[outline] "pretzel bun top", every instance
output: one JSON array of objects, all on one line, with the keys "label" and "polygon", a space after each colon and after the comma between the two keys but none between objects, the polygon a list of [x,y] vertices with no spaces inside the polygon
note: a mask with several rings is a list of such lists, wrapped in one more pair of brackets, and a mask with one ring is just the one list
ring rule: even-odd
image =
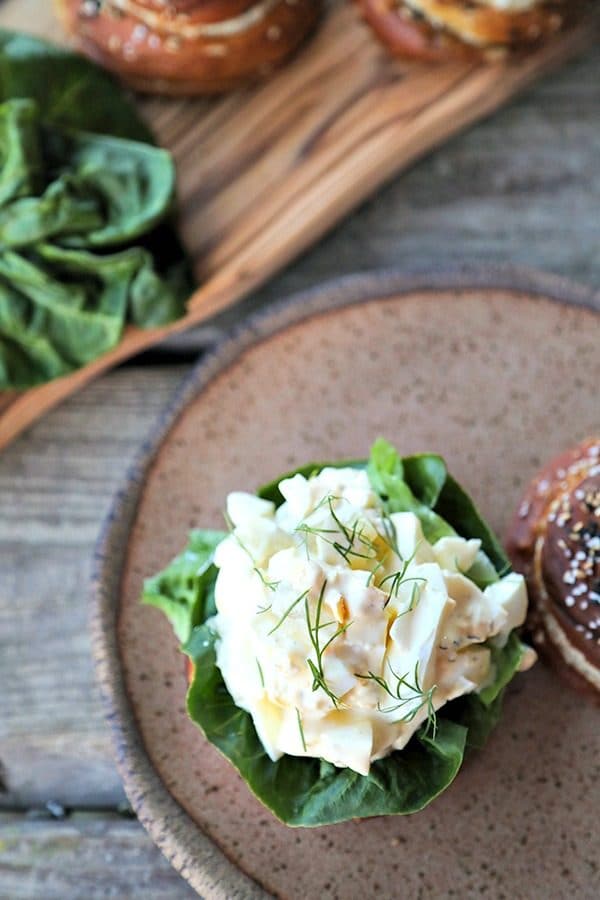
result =
[{"label": "pretzel bun top", "polygon": [[320,14],[321,0],[153,0],[54,0],[56,10],[67,31],[74,36],[82,50],[139,90],[171,94],[213,93],[231,89],[264,76],[283,63],[299,46],[315,25]]},{"label": "pretzel bun top", "polygon": [[510,529],[507,546],[513,565],[527,576],[532,612],[531,622],[534,641],[564,669],[571,669],[571,682],[600,694],[600,438],[591,438],[556,458],[542,470],[527,489]]}]

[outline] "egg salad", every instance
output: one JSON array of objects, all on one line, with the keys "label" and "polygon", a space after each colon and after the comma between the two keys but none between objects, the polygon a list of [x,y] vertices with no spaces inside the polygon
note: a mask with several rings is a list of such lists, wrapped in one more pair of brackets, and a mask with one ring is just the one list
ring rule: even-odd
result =
[{"label": "egg salad", "polygon": [[264,749],[273,762],[285,755],[314,757],[368,776],[372,763],[402,749],[422,725],[435,735],[437,711],[452,699],[482,691],[495,678],[494,649],[503,647],[511,631],[523,623],[528,605],[524,578],[512,572],[481,589],[468,574],[483,558],[480,541],[447,534],[431,544],[424,536],[420,518],[413,512],[387,512],[364,468],[328,467],[309,477],[298,474],[280,481],[279,490],[285,501],[280,506],[252,494],[236,492],[226,498],[230,533],[216,547],[213,561],[218,570],[214,590],[216,614],[205,623],[216,635],[216,660],[227,689],[237,707],[249,713]]}]

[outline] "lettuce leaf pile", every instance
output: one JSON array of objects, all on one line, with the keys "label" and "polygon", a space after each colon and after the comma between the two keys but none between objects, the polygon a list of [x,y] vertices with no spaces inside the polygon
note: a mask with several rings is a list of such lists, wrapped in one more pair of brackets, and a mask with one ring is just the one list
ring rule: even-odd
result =
[{"label": "lettuce leaf pile", "polygon": [[60,376],[91,361],[117,344],[127,321],[142,327],[160,326],[181,316],[194,285],[184,250],[169,222],[175,191],[175,172],[171,155],[148,142],[152,137],[114,81],[94,64],[36,39],[0,30],[0,200],[0,388],[27,388]]},{"label": "lettuce leaf pile", "polygon": [[29,98],[35,100],[43,113],[46,122],[63,127],[110,135],[152,144],[154,140],[151,132],[140,117],[128,95],[110,73],[84,56],[31,35],[0,28],[0,102],[15,98]]},{"label": "lettuce leaf pile", "polygon": [[[372,764],[368,777],[318,759],[284,756],[274,764],[263,749],[249,714],[235,706],[216,664],[216,635],[204,622],[215,613],[214,584],[218,573],[213,563],[214,550],[225,533],[194,531],[186,550],[159,574],[145,582],[142,601],[161,609],[171,621],[184,651],[194,663],[195,673],[187,696],[188,713],[209,740],[228,758],[260,801],[284,823],[294,826],[317,826],[370,816],[413,813],[423,808],[451,784],[469,748],[481,748],[500,717],[503,691],[519,667],[524,648],[514,631],[503,648],[492,647],[495,678],[483,691],[452,701],[438,711],[435,735],[422,726],[404,749]],[[413,511],[419,518],[429,541],[451,533],[481,540],[483,552],[468,575],[482,587],[510,571],[509,563],[499,543],[464,490],[449,476],[443,458],[429,453],[402,458],[389,443],[381,439],[374,444],[368,462],[316,463],[295,470],[308,477],[328,465],[366,467],[373,489],[379,494],[388,512]],[[279,505],[284,501],[276,485],[286,475],[258,490],[258,495]]]}]

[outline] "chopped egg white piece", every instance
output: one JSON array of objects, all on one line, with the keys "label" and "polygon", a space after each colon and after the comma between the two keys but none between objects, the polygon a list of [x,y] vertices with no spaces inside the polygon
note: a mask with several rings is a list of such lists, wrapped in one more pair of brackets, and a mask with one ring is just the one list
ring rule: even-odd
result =
[{"label": "chopped egg white piece", "polygon": [[329,467],[309,479],[297,474],[279,484],[285,501],[277,510],[273,503],[239,492],[228,495],[227,510],[233,530],[217,549],[214,560],[219,569],[215,590],[217,614],[210,622],[217,634],[217,662],[234,703],[251,714],[260,740],[272,761],[285,754],[320,758],[367,775],[372,762],[406,745],[415,731],[447,701],[482,688],[492,677],[490,651],[484,643],[490,639],[502,646],[512,629],[524,622],[527,600],[523,577],[512,573],[482,590],[465,575],[481,553],[480,541],[447,536],[432,545],[425,539],[419,518],[411,512],[386,514],[363,469]]}]

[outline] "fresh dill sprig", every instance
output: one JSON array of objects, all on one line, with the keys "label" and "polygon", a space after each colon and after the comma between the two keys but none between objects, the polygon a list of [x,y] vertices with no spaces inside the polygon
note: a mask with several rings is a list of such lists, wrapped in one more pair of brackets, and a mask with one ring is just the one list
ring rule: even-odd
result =
[{"label": "fresh dill sprig", "polygon": [[401,555],[398,548],[396,529],[389,515],[384,511],[382,515],[383,528],[384,534],[379,536],[383,541],[397,556],[401,558]]},{"label": "fresh dill sprig", "polygon": [[296,707],[297,720],[299,731],[304,752],[307,752],[307,748],[302,721],[301,715],[299,709]]},{"label": "fresh dill sprig", "polygon": [[262,668],[258,658],[256,658],[256,663],[258,670],[261,682],[262,687],[264,688],[265,686],[264,676]]},{"label": "fresh dill sprig", "polygon": [[[381,589],[387,582],[391,582],[391,586],[388,592],[387,597],[384,603],[384,609],[388,605],[392,598],[397,598],[399,589],[401,585],[409,582],[424,582],[427,580],[422,577],[406,577],[407,570],[415,557],[418,549],[418,543],[411,556],[402,561],[400,569],[384,577],[377,586]],[[411,598],[411,606],[407,612],[413,609],[412,602],[415,597],[414,592]]]},{"label": "fresh dill sprig", "polygon": [[289,615],[296,606],[306,598],[309,593],[308,589],[295,598],[295,599],[285,611],[279,620],[276,624],[268,633],[269,636],[273,634],[279,628]]},{"label": "fresh dill sprig", "polygon": [[[250,550],[245,545],[240,538],[235,532],[235,526],[227,512],[223,512],[224,519],[229,530],[242,550],[244,551],[251,561],[253,570],[259,577],[265,587],[272,591],[276,590],[280,583],[279,581],[269,581],[259,567]],[[266,607],[259,610],[259,613],[267,611],[270,607]]]},{"label": "fresh dill sprig", "polygon": [[[380,712],[388,714],[404,708],[407,704],[411,703],[418,698],[418,703],[409,710],[406,714],[395,720],[394,724],[401,722],[412,722],[419,712],[426,706],[427,714],[426,734],[432,730],[434,738],[437,730],[437,720],[436,713],[433,703],[433,695],[438,685],[434,685],[425,692],[420,682],[418,668],[420,663],[416,663],[413,677],[414,683],[410,684],[408,672],[401,676],[395,673],[388,659],[388,666],[396,681],[396,685],[392,688],[384,677],[376,675],[370,670],[367,675],[355,673],[355,677],[365,680],[369,680],[375,683],[396,702],[386,707],[378,703],[377,707]],[[408,696],[401,696],[403,687],[412,693]]]},{"label": "fresh dill sprig", "polygon": [[408,607],[403,612],[399,614],[398,618],[405,615],[413,610],[416,606],[420,598],[420,592],[426,579],[422,578],[416,578],[412,580],[414,582]]},{"label": "fresh dill sprig", "polygon": [[306,519],[313,515],[316,512],[331,502],[342,501],[346,499],[341,496],[332,494],[325,494],[321,499],[304,517]]},{"label": "fresh dill sprig", "polygon": [[377,564],[370,572],[366,582],[366,586],[369,587],[374,583],[375,576],[380,569],[384,567],[384,560],[380,560]]},{"label": "fresh dill sprig", "polygon": [[349,628],[352,622],[340,625],[331,637],[321,647],[320,632],[323,628],[336,623],[332,622],[321,623],[321,613],[325,590],[327,585],[326,579],[321,588],[317,602],[314,624],[311,620],[308,592],[304,600],[306,620],[310,639],[316,655],[316,664],[310,659],[305,660],[313,677],[312,691],[322,689],[336,708],[340,705],[340,700],[329,687],[324,676],[323,663],[323,656],[328,647]]},{"label": "fresh dill sprig", "polygon": [[[313,526],[304,521],[297,526],[295,531],[301,533],[305,536],[305,547],[307,536],[312,535],[319,538],[331,546],[347,563],[350,557],[368,560],[373,560],[377,558],[377,551],[374,545],[369,539],[364,537],[364,525],[359,529],[360,519],[356,519],[352,526],[345,525],[339,518],[333,509],[330,496],[328,498],[331,514],[334,521],[338,527],[333,529]],[[357,541],[367,547],[370,552],[364,553],[354,547]],[[329,536],[339,536],[340,532],[344,538],[344,542]]]}]

